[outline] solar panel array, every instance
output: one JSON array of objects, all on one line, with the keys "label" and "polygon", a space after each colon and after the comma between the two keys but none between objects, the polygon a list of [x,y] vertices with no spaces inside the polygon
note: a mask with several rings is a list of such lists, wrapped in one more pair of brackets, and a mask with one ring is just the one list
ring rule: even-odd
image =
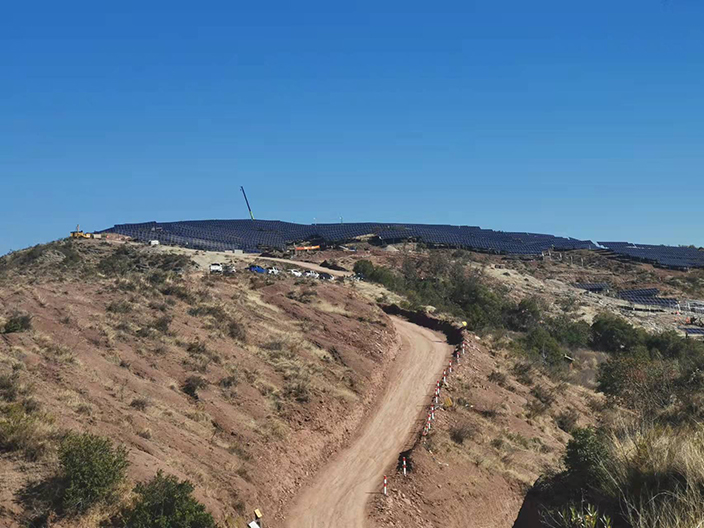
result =
[{"label": "solar panel array", "polygon": [[679,328],[682,330],[688,335],[704,335],[704,328]]},{"label": "solar panel array", "polygon": [[659,291],[657,288],[647,288],[649,289],[629,290],[623,290],[619,292],[619,297],[627,301],[632,303],[659,307],[669,309],[677,309],[681,306],[677,299],[671,298],[658,297]]},{"label": "solar panel array", "polygon": [[384,243],[389,243],[412,240],[429,244],[463,248],[502,254],[523,255],[538,255],[551,250],[592,249],[596,247],[591,241],[533,233],[495,231],[474,226],[386,223],[350,223],[305,225],[278,221],[260,220],[203,220],[159,223],[119,224],[103,231],[121,234],[143,241],[156,240],[163,244],[185,246],[197,249],[222,251],[236,249],[253,252],[265,249],[284,249],[293,244],[309,241],[331,244],[347,242],[366,235],[372,235]]},{"label": "solar panel array", "polygon": [[659,289],[655,288],[647,288],[643,289],[636,289],[622,290],[618,293],[623,297],[634,296],[655,296],[660,293]]},{"label": "solar panel array", "polygon": [[617,254],[642,261],[655,263],[667,267],[679,269],[699,268],[704,267],[704,251],[691,247],[634,244],[626,242],[599,242],[599,244],[607,248]]},{"label": "solar panel array", "polygon": [[582,289],[593,292],[601,292],[610,288],[609,283],[574,283],[574,287]]}]

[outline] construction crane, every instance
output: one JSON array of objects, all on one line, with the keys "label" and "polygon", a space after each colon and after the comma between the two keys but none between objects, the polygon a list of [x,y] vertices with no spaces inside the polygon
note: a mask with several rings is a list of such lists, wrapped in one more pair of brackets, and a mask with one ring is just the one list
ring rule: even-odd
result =
[{"label": "construction crane", "polygon": [[246,194],[244,189],[242,185],[241,187],[241,191],[244,197],[249,213],[250,216],[252,221],[256,220],[255,219],[251,208]]}]

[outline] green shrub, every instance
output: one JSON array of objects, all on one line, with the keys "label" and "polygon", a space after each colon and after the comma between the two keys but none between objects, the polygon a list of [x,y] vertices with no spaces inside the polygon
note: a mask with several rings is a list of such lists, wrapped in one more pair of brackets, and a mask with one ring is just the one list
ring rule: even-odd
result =
[{"label": "green shrub", "polygon": [[570,409],[559,414],[555,418],[555,422],[560,429],[570,434],[575,428],[579,418],[579,414],[574,408],[570,408]]},{"label": "green shrub", "polygon": [[32,328],[32,318],[29,314],[18,312],[14,312],[6,322],[3,329],[3,333],[7,334],[12,333],[28,331]]},{"label": "green shrub", "polygon": [[537,385],[531,390],[531,394],[539,401],[548,407],[552,405],[555,401],[555,396],[553,391],[547,389],[541,385]]},{"label": "green shrub", "polygon": [[551,511],[545,512],[542,516],[547,525],[557,528],[612,528],[613,524],[610,516],[599,512],[598,508],[591,504],[574,504],[562,508],[556,512]]},{"label": "green shrub", "polygon": [[171,475],[165,476],[160,470],[154,478],[147,482],[138,484],[134,489],[137,499],[133,507],[126,515],[126,526],[130,528],[215,528],[216,524],[211,514],[206,511],[204,506],[195,499],[192,494],[194,488],[190,482],[186,481],[179,482],[175,476]]},{"label": "green shrub", "polygon": [[153,321],[150,325],[150,327],[164,334],[168,333],[170,325],[172,321],[172,317],[167,315],[158,318]]},{"label": "green shrub", "polygon": [[574,321],[568,316],[563,315],[548,320],[548,329],[551,335],[562,345],[572,350],[586,347],[590,344],[591,330],[590,325],[584,321]]},{"label": "green shrub", "polygon": [[636,409],[647,415],[665,408],[676,393],[677,389],[679,372],[675,363],[661,360],[651,361],[646,358],[635,356],[625,356],[621,357],[613,357],[599,366],[597,381],[599,390],[630,409]]},{"label": "green shrub", "polygon": [[244,326],[239,322],[235,320],[230,320],[227,327],[227,333],[231,338],[242,342],[246,342],[246,331]]},{"label": "green shrub", "polygon": [[132,309],[130,303],[124,300],[116,300],[118,301],[113,301],[106,306],[106,311],[113,313],[129,313]]},{"label": "green shrub", "polygon": [[225,388],[231,388],[236,387],[239,382],[238,374],[233,373],[220,379],[219,383],[220,387]]},{"label": "green shrub", "polygon": [[158,284],[166,280],[165,272],[175,272],[191,267],[193,263],[188,256],[165,253],[157,253],[141,250],[132,246],[124,245],[102,258],[98,265],[98,269],[107,276],[123,276],[131,272],[149,272],[148,280],[153,284]]},{"label": "green shrub", "polygon": [[476,429],[469,424],[459,424],[450,427],[449,432],[450,439],[458,445],[462,445],[466,439],[472,439],[476,434]]},{"label": "green shrub", "polygon": [[502,387],[507,387],[507,375],[497,370],[493,370],[488,376],[488,380],[497,384]]},{"label": "green shrub", "polygon": [[559,365],[563,363],[564,359],[564,352],[557,341],[550,334],[544,327],[538,327],[531,330],[520,342],[528,354],[536,358],[541,358],[547,365]]},{"label": "green shrub", "polygon": [[135,409],[141,411],[145,411],[151,402],[146,398],[140,397],[136,398],[131,401],[130,406]]},{"label": "green shrub", "polygon": [[286,382],[283,389],[283,394],[287,397],[295,399],[298,403],[305,403],[309,401],[310,397],[309,382],[303,379],[291,379]]},{"label": "green shrub", "polygon": [[17,372],[10,374],[4,374],[0,375],[0,398],[8,402],[12,402],[16,400],[20,394],[21,388]]},{"label": "green shrub", "polygon": [[197,391],[204,388],[208,385],[207,380],[199,376],[189,376],[185,381],[182,387],[183,392],[187,394],[195,399],[198,399]]},{"label": "green shrub", "polygon": [[594,348],[602,351],[616,353],[633,350],[637,345],[644,344],[646,335],[645,331],[635,328],[622,318],[618,316],[608,313],[602,313],[597,315],[592,324],[591,333],[591,340]]},{"label": "green shrub", "polygon": [[355,263],[353,269],[354,273],[359,274],[367,278],[371,276],[374,272],[375,267],[371,261],[365,260],[360,260]]},{"label": "green shrub", "polygon": [[530,363],[526,362],[521,362],[514,365],[513,372],[517,380],[524,385],[528,386],[533,384],[533,380],[532,375],[533,367]]},{"label": "green shrub", "polygon": [[123,481],[129,463],[127,459],[127,451],[124,446],[114,447],[110,439],[86,433],[79,434],[71,433],[62,440],[59,451],[59,458],[61,474],[64,484],[64,489],[62,497],[62,506],[67,513],[75,514],[85,512],[92,506],[100,502],[107,502],[113,499],[117,488]]},{"label": "green shrub", "polygon": [[533,297],[522,299],[517,306],[506,309],[506,325],[509,329],[517,331],[527,331],[535,327],[541,319],[543,309],[539,300]]},{"label": "green shrub", "polygon": [[564,460],[569,475],[583,488],[600,486],[606,478],[606,466],[609,456],[604,438],[593,428],[577,428],[572,433],[573,438],[568,443]]}]

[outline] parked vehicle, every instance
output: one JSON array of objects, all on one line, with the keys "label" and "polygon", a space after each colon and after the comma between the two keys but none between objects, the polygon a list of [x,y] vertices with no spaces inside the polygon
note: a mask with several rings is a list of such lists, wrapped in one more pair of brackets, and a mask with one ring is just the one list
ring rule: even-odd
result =
[{"label": "parked vehicle", "polygon": [[305,277],[312,278],[319,278],[319,274],[316,271],[312,270],[307,270],[305,273]]},{"label": "parked vehicle", "polygon": [[323,272],[322,271],[319,275],[319,279],[322,280],[334,281],[334,277],[331,274]]},{"label": "parked vehicle", "polygon": [[301,270],[297,269],[290,269],[288,270],[291,275],[295,277],[301,277],[303,276],[303,272]]},{"label": "parked vehicle", "polygon": [[277,275],[281,272],[280,271],[278,268],[274,267],[268,269],[268,274]]},{"label": "parked vehicle", "polygon": [[218,263],[211,263],[209,267],[210,273],[223,273],[223,268],[222,264]]},{"label": "parked vehicle", "polygon": [[252,272],[262,274],[267,274],[267,270],[260,266],[254,265],[250,265],[247,269]]},{"label": "parked vehicle", "polygon": [[228,264],[224,266],[224,274],[232,274],[236,273],[236,270],[233,264]]}]

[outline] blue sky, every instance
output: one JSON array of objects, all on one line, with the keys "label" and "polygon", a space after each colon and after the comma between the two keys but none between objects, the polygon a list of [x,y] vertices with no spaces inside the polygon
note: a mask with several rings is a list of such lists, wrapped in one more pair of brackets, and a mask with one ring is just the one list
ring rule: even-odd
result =
[{"label": "blue sky", "polygon": [[78,223],[91,231],[126,222],[247,217],[239,186],[244,184],[257,218],[304,222],[367,221],[404,221],[477,225],[494,229],[532,231],[600,240],[704,245],[702,224],[704,173],[704,4],[698,0],[542,1],[348,2],[71,2],[6,2],[0,20],[0,253],[65,236]]}]

